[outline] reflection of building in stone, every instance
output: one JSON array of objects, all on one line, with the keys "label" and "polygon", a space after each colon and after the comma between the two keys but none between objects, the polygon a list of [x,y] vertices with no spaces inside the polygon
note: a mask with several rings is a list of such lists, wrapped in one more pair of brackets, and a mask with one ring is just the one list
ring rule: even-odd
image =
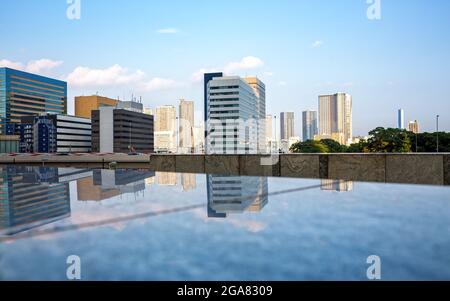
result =
[{"label": "reflection of building in stone", "polygon": [[187,174],[181,174],[181,182],[183,187],[183,191],[186,191],[197,188],[196,187],[196,175],[194,174],[189,174],[185,173]]},{"label": "reflection of building in stone", "polygon": [[145,189],[145,179],[154,176],[154,172],[146,170],[94,170],[92,178],[80,180],[79,179],[77,187],[78,193],[78,199],[81,201],[99,201],[123,194],[130,193],[136,193]]},{"label": "reflection of building in stone", "polygon": [[70,202],[69,183],[60,182],[57,168],[45,167],[6,167],[0,168],[0,234],[7,235],[11,235],[50,223],[70,216]]},{"label": "reflection of building in stone", "polygon": [[177,185],[177,174],[172,172],[156,172],[156,183],[161,186],[173,186]]},{"label": "reflection of building in stone", "polygon": [[153,177],[149,177],[145,179],[145,182],[146,186],[150,186],[155,184],[155,176],[151,176]]},{"label": "reflection of building in stone", "polygon": [[207,175],[208,210],[208,217],[215,217],[224,218],[230,213],[240,213],[247,210],[250,211],[260,211],[268,202],[268,189],[267,178],[255,177],[218,176],[211,175]]},{"label": "reflection of building in stone", "polygon": [[353,190],[353,181],[340,180],[336,180],[322,179],[321,182],[321,190],[328,191],[348,192]]}]

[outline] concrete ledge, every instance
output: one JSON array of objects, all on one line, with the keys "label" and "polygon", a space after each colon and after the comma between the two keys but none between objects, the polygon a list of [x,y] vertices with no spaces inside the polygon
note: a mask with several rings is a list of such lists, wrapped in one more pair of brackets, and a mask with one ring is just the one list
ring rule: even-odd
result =
[{"label": "concrete ledge", "polygon": [[444,156],[438,154],[434,155],[409,154],[405,155],[386,155],[386,182],[391,183],[408,183],[413,184],[417,183],[435,185],[444,185]]},{"label": "concrete ledge", "polygon": [[175,155],[151,155],[150,157],[149,164],[149,168],[155,171],[170,172],[176,172],[176,162]]},{"label": "concrete ledge", "polygon": [[238,175],[240,175],[239,159],[239,155],[210,155],[205,157],[205,173],[210,174]]},{"label": "concrete ledge", "polygon": [[275,156],[253,155],[239,155],[239,162],[240,174],[246,176],[244,175],[253,176],[271,176],[280,177],[280,156],[274,155]]},{"label": "concrete ledge", "polygon": [[320,178],[320,160],[319,156],[315,155],[280,155],[281,167],[281,171],[280,173],[281,177],[289,177],[312,178]]},{"label": "concrete ledge", "polygon": [[444,155],[444,185],[450,185],[450,155]]},{"label": "concrete ledge", "polygon": [[177,155],[176,157],[175,155],[176,165],[176,170],[177,172],[186,173],[205,173],[205,156],[203,155]]},{"label": "concrete ledge", "polygon": [[168,172],[199,173],[230,175],[264,176],[333,179],[358,181],[437,185],[450,185],[450,153],[442,154],[292,154],[267,156],[262,155],[148,155],[130,156],[126,154],[90,154],[63,156],[46,154],[36,155],[16,155],[0,154],[0,164],[14,164],[41,165],[88,168],[110,168],[110,163],[115,162],[114,168],[147,168],[155,171]]},{"label": "concrete ledge", "polygon": [[386,156],[382,154],[349,154],[351,155],[343,154],[330,154],[328,157],[328,179],[335,179],[359,181],[380,182],[385,182],[386,176],[386,172],[385,168],[386,164]]}]

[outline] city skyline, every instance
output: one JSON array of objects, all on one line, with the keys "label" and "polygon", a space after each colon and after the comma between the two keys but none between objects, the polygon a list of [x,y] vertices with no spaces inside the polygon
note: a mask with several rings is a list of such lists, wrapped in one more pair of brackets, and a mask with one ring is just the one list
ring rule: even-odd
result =
[{"label": "city skyline", "polygon": [[[124,7],[111,1],[82,2],[81,20],[69,20],[66,16],[66,1],[41,1],[37,3],[16,1],[5,3],[0,19],[7,24],[19,16],[37,24],[44,35],[30,36],[26,26],[20,23],[1,32],[4,38],[16,42],[3,45],[0,55],[0,64],[69,81],[68,113],[72,113],[73,96],[99,94],[116,99],[129,100],[132,94],[142,96],[146,107],[174,104],[181,97],[196,100],[196,125],[201,120],[202,76],[204,71],[223,70],[227,74],[256,75],[267,84],[267,113],[275,115],[283,111],[293,111],[298,115],[307,108],[315,108],[317,95],[343,91],[354,96],[354,136],[365,135],[376,126],[397,127],[392,112],[401,107],[406,111],[405,120],[420,120],[422,130],[432,132],[435,128],[434,120],[437,113],[441,115],[441,130],[450,130],[450,120],[442,113],[450,111],[449,103],[441,100],[446,84],[446,71],[450,65],[445,55],[450,51],[449,41],[441,38],[449,24],[444,12],[450,11],[450,3],[441,1],[430,6],[426,3],[404,1],[384,2],[381,20],[373,21],[367,19],[365,1],[344,4],[321,1],[310,3],[285,1],[283,5],[272,3],[255,6],[253,0],[241,5],[236,14],[236,20],[244,16],[252,31],[264,33],[250,36],[239,32],[240,23],[221,22],[230,11],[229,4],[215,3],[206,8],[202,3],[187,4],[178,0],[169,5],[138,0]],[[211,10],[219,11],[206,29],[204,23],[213,17],[203,18]],[[94,54],[86,44],[94,43],[100,35],[102,39]],[[239,38],[245,36],[242,45],[229,45],[230,38]],[[262,17],[277,19],[276,26],[265,24]],[[137,45],[132,56],[123,57],[130,45]],[[118,26],[114,21],[125,17],[131,20]],[[332,36],[329,30],[330,23],[336,27]],[[417,25],[416,19],[421,19],[426,26]],[[301,124],[297,123],[295,132],[301,132]],[[431,14],[422,14],[424,10],[433,10]],[[30,44],[41,46],[30,50]],[[220,38],[214,37],[213,32],[220,33]],[[431,50],[434,56],[423,55]],[[407,56],[402,50],[409,48]],[[72,37],[82,36],[81,41]],[[423,99],[427,100],[425,111]]]}]

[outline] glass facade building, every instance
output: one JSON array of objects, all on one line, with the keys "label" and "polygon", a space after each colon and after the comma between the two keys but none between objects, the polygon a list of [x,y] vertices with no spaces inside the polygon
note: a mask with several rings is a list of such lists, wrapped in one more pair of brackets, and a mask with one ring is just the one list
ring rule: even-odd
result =
[{"label": "glass facade building", "polygon": [[67,83],[62,81],[25,72],[8,68],[0,68],[0,134],[5,134],[8,124],[21,122],[21,117],[35,115],[44,113],[63,114],[67,114]]}]

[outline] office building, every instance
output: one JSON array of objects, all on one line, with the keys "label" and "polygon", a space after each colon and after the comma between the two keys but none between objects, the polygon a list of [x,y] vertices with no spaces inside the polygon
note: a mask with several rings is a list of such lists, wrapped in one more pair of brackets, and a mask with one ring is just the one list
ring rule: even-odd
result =
[{"label": "office building", "polygon": [[397,128],[400,129],[405,129],[405,120],[404,111],[403,109],[399,109],[398,111],[397,122]]},{"label": "office building", "polygon": [[26,116],[36,115],[44,113],[63,114],[67,114],[67,83],[63,81],[58,80],[33,74],[8,68],[0,68],[0,135],[5,134],[7,125],[11,123],[20,123],[21,117]]},{"label": "office building", "polygon": [[20,136],[18,135],[0,135],[0,153],[18,153],[20,150],[19,146],[20,140]]},{"label": "office building", "polygon": [[239,77],[233,76],[228,77],[215,77],[207,84],[207,105],[205,109],[207,113],[206,135],[206,154],[254,154],[258,153],[258,127],[260,115],[258,111],[258,98],[255,93],[253,88],[244,80]]},{"label": "office building", "polygon": [[91,96],[81,96],[75,97],[75,116],[85,118],[91,119],[91,112],[98,109],[103,106],[107,106],[116,107],[119,102],[119,100],[109,98],[96,95]]},{"label": "office building", "polygon": [[192,190],[196,188],[196,174],[192,174],[185,173],[181,174],[181,182],[183,189],[183,191],[187,191]]},{"label": "office building", "polygon": [[302,119],[303,141],[314,140],[314,138],[318,133],[318,126],[317,111],[313,111],[307,110],[302,113]]},{"label": "office building", "polygon": [[243,177],[229,176],[207,175],[208,216],[211,218],[225,218],[230,214],[237,213],[241,213],[245,211],[261,211],[264,206],[268,203],[268,189],[267,178],[257,177]]},{"label": "office building", "polygon": [[340,180],[322,179],[321,182],[321,190],[326,191],[344,192],[348,192],[353,190],[353,181]]},{"label": "office building", "polygon": [[419,124],[417,120],[413,121],[410,121],[408,124],[408,129],[409,131],[414,133],[417,134],[419,133]]},{"label": "office building", "polygon": [[58,182],[58,169],[50,167],[13,166],[15,167],[0,167],[0,195],[2,196],[0,200],[0,235],[12,235],[51,223],[69,217],[71,211],[70,202],[69,183]]},{"label": "office building", "polygon": [[202,125],[198,125],[193,128],[194,149],[194,153],[197,154],[204,154],[205,150],[205,137],[204,132],[205,134],[204,126]]},{"label": "office building", "polygon": [[[203,105],[204,111],[204,122],[205,126],[207,124],[208,116],[208,109],[207,111],[208,105],[208,85],[210,81],[217,77],[218,78],[223,77],[223,73],[221,72],[216,72],[212,73],[205,73],[204,76],[204,107]],[[204,136],[206,142],[207,131],[206,126],[204,129]]]},{"label": "office building", "polygon": [[266,99],[265,84],[260,80],[254,76],[252,77],[247,77],[243,78],[247,83],[253,90],[256,97],[257,103],[256,111],[258,115],[256,120],[257,124],[257,147],[258,145],[257,153],[263,153],[267,152],[266,141],[266,124],[265,126],[266,120]]},{"label": "office building", "polygon": [[154,149],[154,120],[152,116],[146,114],[124,109],[117,109],[114,107],[100,107],[99,110],[92,111],[92,151],[104,153],[126,153],[130,152],[153,153]]},{"label": "office building", "polygon": [[277,144],[274,138],[274,133],[273,135],[274,129],[273,131],[274,120],[272,115],[268,115],[267,114],[265,123],[266,131],[265,129],[266,141],[266,152],[271,153],[276,149],[276,146]]},{"label": "office building", "polygon": [[186,154],[194,152],[194,139],[193,135],[194,121],[194,102],[181,99],[179,105],[179,146],[178,153]]},{"label": "office building", "polygon": [[116,106],[117,109],[123,109],[140,113],[143,113],[144,110],[143,105],[141,102],[133,101],[119,101]]},{"label": "office building", "polygon": [[339,93],[332,95],[323,95],[319,96],[319,133],[316,137],[317,140],[324,139],[332,139],[342,144],[350,145],[352,142],[353,135],[352,130],[352,98],[349,94],[343,93]]},{"label": "office building", "polygon": [[176,110],[175,106],[161,106],[156,108],[155,117],[155,152],[161,152],[163,153],[168,152],[175,153],[177,150]]},{"label": "office building", "polygon": [[143,109],[144,114],[150,115],[154,115],[153,110],[150,108],[144,108],[144,111]]},{"label": "office building", "polygon": [[288,142],[289,138],[296,136],[295,135],[295,122],[294,113],[292,112],[284,112],[280,113],[280,139],[283,140],[287,140]]},{"label": "office building", "polygon": [[66,115],[44,114],[36,116],[25,116],[21,118],[20,129],[20,151],[23,153],[67,153],[71,152],[86,153],[91,151],[91,120],[89,119]]}]

